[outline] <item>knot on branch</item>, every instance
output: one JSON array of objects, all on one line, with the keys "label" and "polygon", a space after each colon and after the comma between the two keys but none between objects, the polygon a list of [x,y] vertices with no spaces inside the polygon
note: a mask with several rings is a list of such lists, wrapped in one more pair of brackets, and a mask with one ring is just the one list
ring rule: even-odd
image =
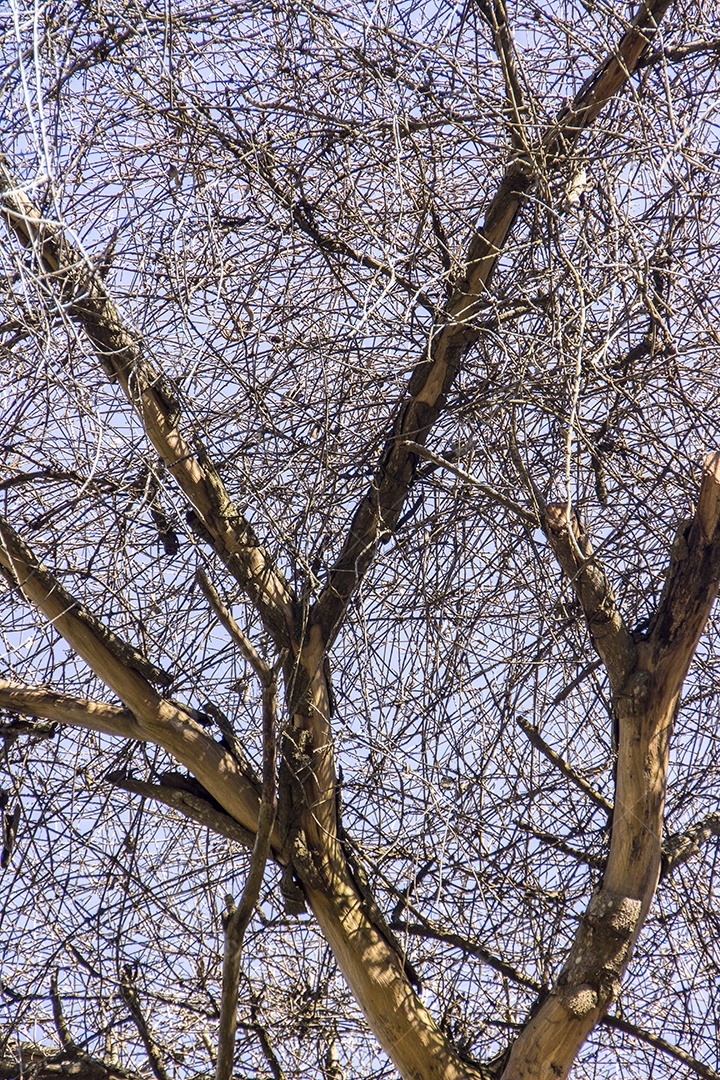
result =
[{"label": "knot on branch", "polygon": [[636,930],[640,923],[642,901],[601,889],[593,894],[567,961],[558,979],[556,990],[563,1004],[574,1017],[581,1018],[597,1007],[605,1008],[617,994],[624,969],[629,961]]}]

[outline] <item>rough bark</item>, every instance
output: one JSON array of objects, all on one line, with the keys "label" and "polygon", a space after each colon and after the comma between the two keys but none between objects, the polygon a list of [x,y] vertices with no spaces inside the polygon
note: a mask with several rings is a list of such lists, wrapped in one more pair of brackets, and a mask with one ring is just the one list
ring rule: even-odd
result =
[{"label": "rough bark", "polygon": [[646,635],[631,646],[601,569],[597,564],[575,516],[553,503],[545,512],[549,539],[562,568],[570,574],[592,637],[608,668],[619,735],[615,797],[609,855],[602,880],[580,922],[570,954],[550,994],[514,1043],[502,1080],[536,1080],[567,1076],[581,1044],[614,1000],[655,893],[661,869],[663,815],[669,745],[683,681],[717,593],[720,574],[720,451],[705,456],[699,500],[694,518],[680,529],[682,543],[674,545],[665,588]]}]

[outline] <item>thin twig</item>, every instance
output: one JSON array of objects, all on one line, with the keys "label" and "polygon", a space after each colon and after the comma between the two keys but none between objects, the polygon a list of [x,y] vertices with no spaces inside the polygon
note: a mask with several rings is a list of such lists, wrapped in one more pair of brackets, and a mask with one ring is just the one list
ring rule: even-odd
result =
[{"label": "thin twig", "polygon": [[146,1050],[149,1062],[153,1072],[158,1080],[169,1080],[169,1076],[165,1067],[158,1047],[151,1033],[141,1008],[135,985],[131,965],[125,965],[122,970],[120,984],[120,992],[122,999],[128,1008]]},{"label": "thin twig", "polygon": [[223,966],[223,980],[216,1071],[216,1080],[230,1080],[233,1072],[241,955],[244,936],[260,894],[266,864],[270,851],[271,836],[277,810],[276,776],[276,669],[271,669],[255,654],[258,664],[255,668],[263,683],[263,763],[262,792],[256,836],[248,874],[237,909],[231,896],[227,898],[227,913],[224,920],[225,942]]},{"label": "thin twig", "polygon": [[545,742],[535,726],[521,716],[517,716],[517,722],[532,744],[537,749],[568,779],[584,792],[589,799],[596,805],[611,814],[613,806],[611,802],[598,792],[581,776],[554,750]]},{"label": "thin twig", "polygon": [[403,440],[403,445],[419,456],[451,472],[460,479],[476,488],[493,501],[498,503],[518,517],[524,522],[535,528],[540,528],[539,519],[524,507],[503,495],[490,486],[483,483],[448,460],[432,452],[422,445],[411,440]]}]

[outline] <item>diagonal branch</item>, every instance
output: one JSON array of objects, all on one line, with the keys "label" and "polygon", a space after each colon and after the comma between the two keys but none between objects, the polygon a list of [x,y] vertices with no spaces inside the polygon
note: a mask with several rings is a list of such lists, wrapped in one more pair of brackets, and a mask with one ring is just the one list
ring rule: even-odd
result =
[{"label": "diagonal branch", "polygon": [[[78,602],[67,603],[67,594],[5,521],[0,526],[0,565],[12,578],[26,599],[37,607],[74,650],[121,700],[136,722],[131,725],[127,712],[101,715],[102,707],[89,711],[89,725],[99,730],[102,721],[118,724],[134,738],[153,742],[163,747],[194,774],[200,782],[243,827],[255,833],[260,793],[232,754],[213,740],[185,709],[162,698],[144,677],[108,647],[107,641],[88,623],[77,615]],[[80,711],[77,704],[69,709],[77,718]]]},{"label": "diagonal branch", "polygon": [[568,779],[586,795],[590,801],[608,813],[612,813],[612,803],[596,790],[581,776],[544,740],[535,726],[521,716],[517,716],[517,723],[528,738],[532,745],[542,753],[560,773]]},{"label": "diagonal branch", "polygon": [[550,168],[558,168],[569,159],[582,132],[591,125],[602,109],[627,82],[655,34],[658,24],[670,5],[670,0],[644,0],[639,12],[617,46],[589,78],[570,104],[562,109],[536,149],[513,157],[487,210],[484,223],[468,245],[465,274],[448,301],[442,322],[433,326],[426,351],[418,363],[408,385],[408,395],[395,415],[370,488],[356,508],[344,543],[311,614],[311,624],[318,626],[326,645],[330,644],[339,630],[348,603],[371,564],[380,542],[394,531],[406,497],[415,479],[417,456],[407,445],[408,441],[424,444],[441,411],[468,349],[478,340],[482,331],[476,319],[487,304],[490,278],[513,228],[523,202]]},{"label": "diagonal branch", "polygon": [[700,851],[701,846],[714,837],[720,839],[720,813],[716,812],[707,815],[680,834],[676,834],[668,837],[663,845],[663,860],[661,877],[667,877],[677,866],[686,862]]},{"label": "diagonal branch", "polygon": [[530,148],[528,132],[526,130],[526,104],[515,53],[515,49],[507,17],[507,10],[505,0],[475,0],[475,4],[492,32],[494,50],[501,64],[506,91],[510,140],[516,150],[526,154]]},{"label": "diagonal branch", "polygon": [[545,507],[545,530],[551,547],[562,569],[569,579],[582,610],[595,647],[607,669],[613,691],[617,691],[625,682],[636,663],[636,653],[634,640],[621,615],[605,572],[593,552],[588,536],[584,533],[578,515],[565,504],[554,502]]},{"label": "diagonal branch", "polygon": [[129,1010],[142,1041],[145,1047],[152,1070],[157,1080],[170,1080],[158,1046],[151,1032],[141,1007],[134,981],[132,967],[126,964],[122,969],[120,981],[120,995]]},{"label": "diagonal branch", "polygon": [[670,740],[684,678],[717,593],[720,576],[720,451],[705,456],[698,505],[693,520],[681,526],[672,554],[665,589],[645,637],[634,642],[632,651],[622,648],[626,633],[602,573],[593,570],[592,552],[579,546],[583,536],[567,507],[552,504],[545,509],[549,538],[560,560],[574,576],[574,586],[584,608],[590,629],[610,674],[613,710],[619,727],[615,795],[609,853],[604,873],[582,916],[570,953],[549,995],[526,1024],[512,1048],[501,1080],[521,1080],[538,1075],[537,1062],[549,1063],[556,1077],[566,1076],[583,1041],[601,1019],[616,995],[654,897],[662,866],[662,827]]},{"label": "diagonal branch", "polygon": [[4,156],[0,162],[0,206],[7,226],[38,263],[44,285],[51,288],[64,310],[85,332],[109,380],[117,382],[142,421],[146,434],[193,508],[192,524],[211,545],[249,596],[280,647],[288,647],[294,624],[294,598],[291,588],[260,543],[251,525],[233,504],[217,472],[201,445],[191,446],[178,429],[181,407],[171,383],[153,368],[144,355],[141,343],[128,331],[99,273],[81,252],[72,246],[58,225],[48,222],[7,168]]},{"label": "diagonal branch", "polygon": [[616,1015],[604,1016],[602,1022],[603,1026],[624,1032],[659,1050],[690,1068],[696,1075],[704,1080],[720,1080],[720,1074],[675,1045],[670,1043],[662,1037],[637,1026]]},{"label": "diagonal branch", "polygon": [[162,776],[159,784],[138,780],[121,772],[112,772],[105,775],[105,780],[121,789],[148,799],[152,799],[177,810],[191,820],[218,834],[252,849],[255,841],[255,835],[240,825],[222,809],[218,803],[205,791],[203,795],[190,789],[191,785],[203,790],[200,784],[194,785],[188,783],[173,783],[169,781],[180,779],[172,776]]}]

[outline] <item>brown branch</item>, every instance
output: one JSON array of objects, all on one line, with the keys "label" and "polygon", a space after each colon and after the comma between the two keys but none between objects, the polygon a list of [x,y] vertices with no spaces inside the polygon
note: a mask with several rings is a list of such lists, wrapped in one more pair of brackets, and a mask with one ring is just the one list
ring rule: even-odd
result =
[{"label": "brown branch", "polygon": [[569,579],[583,612],[593,643],[607,670],[613,692],[622,687],[636,663],[636,652],[634,640],[621,615],[606,575],[592,549],[588,536],[584,532],[577,514],[564,503],[553,502],[546,505],[544,515],[545,530],[551,547],[562,569]]},{"label": "brown branch", "polygon": [[568,779],[579,789],[596,805],[608,813],[612,813],[612,803],[596,790],[581,776],[544,740],[535,726],[521,716],[517,716],[517,723],[528,738],[532,745],[542,753],[560,773]]},{"label": "brown branch", "polygon": [[537,829],[529,823],[524,821],[518,821],[518,828],[534,837],[547,846],[571,857],[577,861],[598,869],[603,869],[606,862],[606,857],[593,856],[574,847],[562,839],[549,832]]},{"label": "brown branch", "polygon": [[720,838],[720,813],[716,812],[708,815],[681,833],[672,835],[666,839],[663,845],[663,859],[661,877],[667,877],[677,866],[686,862],[700,851],[701,846],[714,837]]},{"label": "brown branch", "polygon": [[700,39],[680,45],[667,47],[652,52],[640,60],[638,67],[651,66],[661,62],[676,62],[684,60],[693,55],[700,54],[710,54],[720,52],[720,39]]},{"label": "brown branch", "polygon": [[[37,563],[30,572],[47,592],[53,591],[66,612],[72,611],[76,618],[87,626],[118,659],[141,674],[148,681],[169,688],[173,680],[172,676],[147,660],[138,650],[105,625],[66,590],[57,579],[49,574]],[[6,549],[0,552],[0,570],[10,571],[8,579],[11,585],[16,585],[16,576],[13,571],[13,563],[17,557],[24,566],[32,562],[30,550],[5,519],[0,516],[0,544]]]},{"label": "brown branch", "polygon": [[43,688],[30,688],[5,680],[0,680],[0,709],[42,720],[47,720],[69,726],[78,727],[128,739],[142,740],[141,728],[131,711],[120,707]]},{"label": "brown branch", "polygon": [[514,155],[487,210],[483,226],[472,239],[466,254],[466,272],[447,304],[443,322],[433,327],[426,352],[415,369],[408,386],[408,394],[394,418],[371,485],[355,511],[345,540],[311,613],[310,623],[318,627],[327,647],[338,633],[349,600],[372,562],[380,542],[394,531],[407,495],[415,478],[417,455],[407,447],[407,441],[423,444],[443,409],[446,398],[469,347],[478,340],[481,330],[475,320],[486,304],[491,276],[518,216],[523,201],[550,168],[556,169],[569,160],[579,137],[631,75],[656,32],[657,25],[670,5],[670,0],[644,0],[638,14],[614,50],[586,82],[571,104],[563,108],[535,151]]},{"label": "brown branch", "polygon": [[[673,549],[665,588],[645,638],[638,641],[623,681],[623,651],[611,637],[601,635],[597,651],[605,652],[611,680],[613,712],[617,718],[619,733],[615,796],[609,853],[603,877],[580,921],[570,953],[549,995],[528,1021],[512,1048],[501,1080],[521,1080],[538,1075],[538,1061],[550,1067],[557,1077],[566,1077],[582,1043],[615,998],[655,894],[661,870],[663,813],[670,739],[684,678],[717,592],[720,575],[720,452],[705,455],[698,506],[693,520],[682,526]],[[548,533],[560,560],[572,574],[592,631],[597,636],[596,613],[600,611],[616,622],[615,637],[628,633],[620,622],[604,578],[599,570],[588,576],[593,554],[579,545],[583,535],[568,517],[567,508],[555,505],[547,508]]]},{"label": "brown branch", "polygon": [[[155,784],[136,779],[121,772],[113,771],[104,776],[106,781],[121,789],[148,799],[152,799],[177,810],[184,815],[202,826],[214,832],[251,849],[255,842],[255,835],[243,827],[225,812],[207,792],[189,790],[190,785],[171,785],[168,778],[165,783]],[[202,790],[198,783],[197,787]]]},{"label": "brown branch", "polygon": [[60,1077],[69,1075],[78,1080],[143,1080],[138,1074],[129,1072],[115,1065],[108,1064],[79,1050],[71,1053],[64,1050],[58,1054],[56,1050],[33,1043],[11,1043],[4,1044],[4,1049],[0,1057],[0,1080],[56,1080]]},{"label": "brown branch", "polygon": [[[232,754],[213,740],[186,709],[162,698],[144,677],[109,648],[106,639],[87,621],[78,617],[76,600],[68,604],[67,595],[12,529],[5,523],[0,528],[0,562],[27,600],[36,606],[94,672],[120,699],[133,716],[136,724],[130,724],[126,713],[114,713],[106,707],[94,705],[88,712],[86,726],[105,731],[101,724],[119,725],[123,735],[130,731],[130,737],[153,742],[163,747],[190,770],[219,803],[246,829],[255,832],[259,805],[259,794],[255,785]],[[44,707],[53,706],[68,707],[68,699],[50,699],[49,694],[39,703]],[[81,723],[81,707],[77,702],[67,708],[75,723]]]},{"label": "brown branch", "polygon": [[450,472],[464,482],[469,484],[478,490],[490,500],[504,507],[525,523],[535,528],[539,528],[539,521],[536,515],[515,501],[506,497],[490,486],[483,483],[450,461],[431,451],[422,445],[411,440],[405,440],[405,445],[418,456]]},{"label": "brown branch", "polygon": [[122,970],[120,981],[120,994],[130,1013],[146,1050],[149,1062],[153,1072],[158,1080],[170,1080],[158,1046],[153,1037],[142,1010],[134,981],[131,965],[125,965]]},{"label": "brown branch", "polygon": [[262,792],[256,836],[247,877],[238,907],[234,909],[233,897],[228,898],[228,910],[224,923],[225,940],[221,1004],[216,1071],[216,1080],[230,1080],[233,1072],[241,956],[244,937],[259,897],[266,865],[271,849],[271,837],[277,810],[276,777],[276,674],[270,670],[270,683],[263,681],[263,765]]},{"label": "brown branch", "polygon": [[604,1016],[602,1022],[603,1026],[629,1034],[681,1062],[689,1068],[704,1080],[720,1080],[720,1074],[706,1065],[694,1058],[690,1054],[659,1036],[633,1024],[616,1015]]},{"label": "brown branch", "polygon": [[51,977],[50,992],[54,1022],[63,1048],[66,1053],[72,1056],[76,1056],[79,1051],[79,1048],[72,1038],[63,1013],[58,984],[58,971],[54,970]]},{"label": "brown branch", "polygon": [[529,134],[526,129],[526,104],[515,53],[515,48],[508,21],[505,0],[475,0],[475,5],[481,13],[492,33],[494,49],[502,68],[506,92],[510,140],[515,149],[526,154],[530,147]]},{"label": "brown branch", "polygon": [[676,537],[663,592],[646,634],[646,640],[639,646],[643,669],[656,672],[663,683],[663,693],[669,697],[677,697],[717,594],[720,574],[720,450],[704,455],[702,479],[696,512],[691,522],[682,524]]},{"label": "brown branch", "polygon": [[274,684],[274,676],[273,671],[261,657],[251,642],[239,626],[202,569],[198,568],[195,574],[195,580],[215,613],[233,641],[239,648],[244,657],[251,666],[264,688]]},{"label": "brown branch", "polygon": [[232,502],[216,470],[201,445],[193,448],[177,429],[182,410],[171,382],[151,367],[140,344],[127,329],[99,273],[85,257],[68,242],[61,227],[47,221],[10,172],[3,156],[0,160],[0,205],[7,226],[39,264],[44,283],[53,290],[66,313],[83,328],[109,380],[117,382],[141,419],[148,438],[192,506],[194,527],[209,542],[255,605],[265,625],[281,648],[288,646],[293,634],[295,601],[292,589],[261,545],[253,529]]}]

